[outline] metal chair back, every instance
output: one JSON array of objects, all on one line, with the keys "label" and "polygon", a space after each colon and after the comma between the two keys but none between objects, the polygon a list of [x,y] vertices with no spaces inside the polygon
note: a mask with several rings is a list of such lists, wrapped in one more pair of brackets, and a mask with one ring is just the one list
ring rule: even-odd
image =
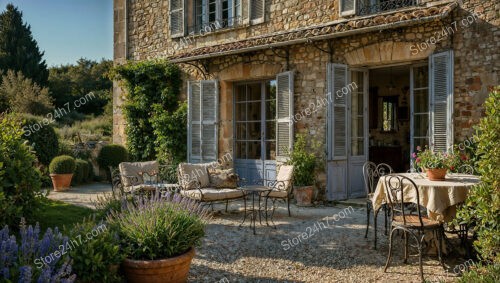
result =
[{"label": "metal chair back", "polygon": [[367,196],[372,193],[374,192],[378,179],[376,168],[377,167],[375,163],[370,161],[368,161],[364,163],[363,168],[363,176],[365,185],[365,189]]},{"label": "metal chair back", "polygon": [[[414,216],[418,217],[420,228],[423,230],[424,226],[422,218],[419,193],[418,188],[414,181],[407,177],[395,174],[390,174],[385,177],[385,183],[386,197],[387,205],[393,210],[392,217],[393,222],[397,217],[399,221],[403,220],[403,225],[407,226],[407,220],[409,216]],[[405,201],[405,194],[415,194],[416,199],[416,203]]]}]

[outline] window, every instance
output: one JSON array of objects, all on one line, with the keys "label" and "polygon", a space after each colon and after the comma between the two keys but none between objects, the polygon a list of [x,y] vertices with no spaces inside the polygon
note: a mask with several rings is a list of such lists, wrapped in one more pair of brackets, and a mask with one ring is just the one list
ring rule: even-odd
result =
[{"label": "window", "polygon": [[418,0],[339,0],[340,4],[340,15],[343,16],[357,15],[360,16],[367,15],[389,11],[395,10],[408,7],[415,6],[418,4]]},{"label": "window", "polygon": [[383,97],[382,102],[383,108],[382,115],[383,113],[382,122],[382,131],[386,132],[395,131],[397,126],[396,119],[397,97]]},{"label": "window", "polygon": [[216,31],[214,30],[236,26],[241,22],[241,0],[193,0],[193,16],[194,20],[189,28],[189,34],[201,34]]}]

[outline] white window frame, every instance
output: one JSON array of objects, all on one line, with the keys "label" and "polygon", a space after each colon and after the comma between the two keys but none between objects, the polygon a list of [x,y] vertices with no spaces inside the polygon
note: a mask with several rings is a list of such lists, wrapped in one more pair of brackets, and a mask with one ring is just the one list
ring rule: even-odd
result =
[{"label": "white window frame", "polygon": [[[197,15],[196,14],[196,9],[197,3],[195,2],[201,1],[202,11],[202,18],[201,29],[203,30],[205,26],[213,24],[209,20],[209,0],[195,0],[193,3],[193,17],[196,22]],[[236,6],[236,0],[227,0],[229,5],[231,5],[231,9],[227,9],[231,11],[231,14],[228,13],[227,26],[231,27],[235,25],[234,20],[236,16],[241,17],[242,11],[241,7],[242,5],[242,0],[238,0],[239,2],[239,6]],[[216,29],[223,28],[223,25],[220,23],[225,20],[222,18],[223,13],[222,6],[223,0],[216,0],[216,14],[215,27]]]},{"label": "white window frame", "polygon": [[353,9],[345,11],[343,11],[343,0],[339,0],[339,13],[342,17],[355,15],[357,11],[357,4],[358,0],[351,0],[354,2]]},{"label": "white window frame", "polygon": [[[265,21],[265,13],[266,1],[264,0],[248,0],[248,15],[249,23],[252,25],[254,25],[262,23]],[[252,17],[252,2],[255,1],[260,1],[262,2],[263,12],[261,17],[254,19],[250,18]]]}]

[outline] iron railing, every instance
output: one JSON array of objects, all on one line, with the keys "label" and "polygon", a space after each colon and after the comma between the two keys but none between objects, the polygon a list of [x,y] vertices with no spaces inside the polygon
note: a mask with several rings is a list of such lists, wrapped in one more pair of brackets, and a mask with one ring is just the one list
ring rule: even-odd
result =
[{"label": "iron railing", "polygon": [[357,5],[358,9],[357,14],[360,16],[369,15],[379,13],[396,10],[409,7],[416,6],[418,5],[418,0],[356,0],[358,1]]},{"label": "iron railing", "polygon": [[241,16],[237,16],[239,17],[234,17],[225,19],[221,19],[206,23],[196,23],[192,26],[188,26],[188,34],[203,34],[210,33],[221,30],[234,28],[242,25],[243,21]]}]

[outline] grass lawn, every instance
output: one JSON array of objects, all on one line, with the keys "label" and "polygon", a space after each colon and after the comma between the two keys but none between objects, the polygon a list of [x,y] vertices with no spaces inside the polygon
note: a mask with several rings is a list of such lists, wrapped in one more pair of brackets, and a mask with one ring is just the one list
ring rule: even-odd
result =
[{"label": "grass lawn", "polygon": [[54,200],[45,199],[40,202],[40,209],[36,216],[34,222],[39,222],[41,231],[45,231],[48,227],[52,228],[57,227],[62,230],[71,228],[75,223],[81,222],[83,218],[91,216],[94,211],[88,208],[77,206]]}]

